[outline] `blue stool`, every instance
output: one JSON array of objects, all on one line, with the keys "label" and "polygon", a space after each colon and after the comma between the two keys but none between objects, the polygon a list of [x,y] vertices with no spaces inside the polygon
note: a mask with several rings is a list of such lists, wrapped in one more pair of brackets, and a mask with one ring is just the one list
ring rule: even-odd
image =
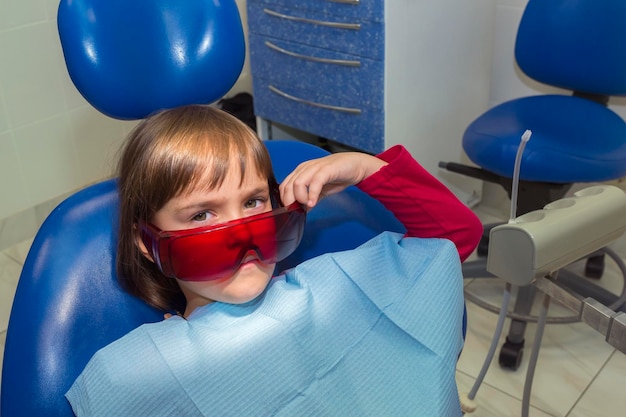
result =
[{"label": "blue stool", "polygon": [[[563,197],[574,183],[597,182],[617,179],[626,176],[626,122],[608,107],[609,96],[626,96],[626,3],[621,0],[583,0],[574,2],[567,0],[529,0],[518,29],[514,56],[521,70],[530,77],[544,84],[572,91],[571,95],[541,95],[519,98],[503,103],[487,111],[468,126],[463,137],[463,150],[479,168],[452,163],[441,163],[440,166],[451,171],[499,184],[511,195],[514,163],[522,134],[527,128],[533,132],[522,156],[517,215],[541,208],[550,202]],[[520,365],[526,321],[514,319],[500,357],[501,366],[515,369]],[[560,280],[566,280],[572,289],[609,305],[615,296],[573,274],[560,274]],[[515,311],[519,315],[528,315],[532,302],[532,287],[519,288]],[[603,273],[604,255],[600,253],[589,258],[586,267],[586,276],[599,278]],[[464,264],[465,278],[487,276],[484,259]],[[479,255],[487,255],[489,226],[479,248]]]}]

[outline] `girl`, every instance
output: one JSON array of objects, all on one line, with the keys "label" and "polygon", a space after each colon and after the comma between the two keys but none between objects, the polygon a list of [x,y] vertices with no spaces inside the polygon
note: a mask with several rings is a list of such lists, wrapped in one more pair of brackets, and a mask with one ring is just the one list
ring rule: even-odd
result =
[{"label": "girl", "polygon": [[[454,363],[460,347],[458,308],[440,313],[450,315],[449,326],[429,325],[443,304],[460,305],[449,300],[463,293],[459,265],[474,249],[483,230],[472,212],[414,161],[405,149],[397,145],[377,157],[357,152],[340,153],[303,163],[277,186],[267,151],[255,134],[236,118],[208,106],[193,105],[160,112],[141,122],[129,137],[119,162],[120,226],[117,264],[120,283],[127,291],[159,309],[179,313],[160,323],[145,325],[97,353],[67,394],[76,415],[302,415],[305,411],[311,415],[455,415],[460,413],[454,385]],[[287,274],[272,279],[275,264],[294,250],[301,236],[305,214],[325,196],[341,191],[353,184],[383,203],[407,228],[406,237],[384,234],[358,249],[306,262]],[[429,372],[432,385],[416,386],[415,372]]]}]

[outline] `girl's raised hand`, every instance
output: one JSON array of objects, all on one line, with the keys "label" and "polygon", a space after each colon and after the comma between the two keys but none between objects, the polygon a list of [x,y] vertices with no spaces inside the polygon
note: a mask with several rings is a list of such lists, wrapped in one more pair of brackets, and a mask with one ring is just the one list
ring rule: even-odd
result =
[{"label": "girl's raised hand", "polygon": [[371,155],[357,152],[343,152],[329,155],[321,158],[303,162],[292,173],[287,176],[280,186],[281,199],[284,205],[289,205],[296,200],[310,208],[314,207],[323,197],[340,192],[347,187],[358,183],[377,171],[387,163]]}]

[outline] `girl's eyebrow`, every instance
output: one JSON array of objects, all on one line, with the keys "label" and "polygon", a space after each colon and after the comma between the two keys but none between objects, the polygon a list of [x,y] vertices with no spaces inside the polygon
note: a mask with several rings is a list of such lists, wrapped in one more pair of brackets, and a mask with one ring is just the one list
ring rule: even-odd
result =
[{"label": "girl's eyebrow", "polygon": [[[216,199],[205,199],[201,201],[197,202],[192,202],[188,204],[183,203],[182,205],[174,207],[175,211],[179,212],[192,211],[210,208],[224,203],[220,200],[225,200],[221,197]],[[241,200],[246,200],[252,198],[261,194],[269,193],[269,186],[260,186],[245,192],[241,195],[245,196]]]},{"label": "girl's eyebrow", "polygon": [[248,191],[241,195],[243,195],[242,201],[247,201],[247,200],[261,196],[269,197],[270,192],[269,188],[269,184],[264,186],[258,187],[249,191]]},{"label": "girl's eyebrow", "polygon": [[174,208],[176,212],[196,211],[199,210],[208,208],[215,205],[210,201],[205,201],[197,203],[192,203],[188,205],[179,206]]}]

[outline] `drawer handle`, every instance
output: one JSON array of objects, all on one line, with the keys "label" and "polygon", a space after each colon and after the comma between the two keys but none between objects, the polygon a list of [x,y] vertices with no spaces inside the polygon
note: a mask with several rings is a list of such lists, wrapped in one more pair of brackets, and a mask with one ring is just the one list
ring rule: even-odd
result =
[{"label": "drawer handle", "polygon": [[288,94],[271,85],[267,87],[273,92],[281,96],[286,99],[316,107],[348,113],[358,115],[362,113],[360,109],[344,107],[323,104],[299,98]]},{"label": "drawer handle", "polygon": [[280,53],[293,57],[306,60],[322,63],[339,65],[355,67],[360,67],[360,61],[348,60],[343,60],[322,58],[306,55],[299,54],[285,49],[280,47],[269,41],[265,41],[265,45],[271,49]]},{"label": "drawer handle", "polygon": [[304,18],[300,17],[287,15],[266,8],[262,11],[267,14],[271,16],[283,19],[300,22],[329,27],[343,29],[356,30],[360,30],[361,26],[360,24],[343,23],[324,21],[317,20]]},{"label": "drawer handle", "polygon": [[342,3],[346,4],[359,5],[360,1],[361,0],[328,0],[326,1],[337,3]]}]

